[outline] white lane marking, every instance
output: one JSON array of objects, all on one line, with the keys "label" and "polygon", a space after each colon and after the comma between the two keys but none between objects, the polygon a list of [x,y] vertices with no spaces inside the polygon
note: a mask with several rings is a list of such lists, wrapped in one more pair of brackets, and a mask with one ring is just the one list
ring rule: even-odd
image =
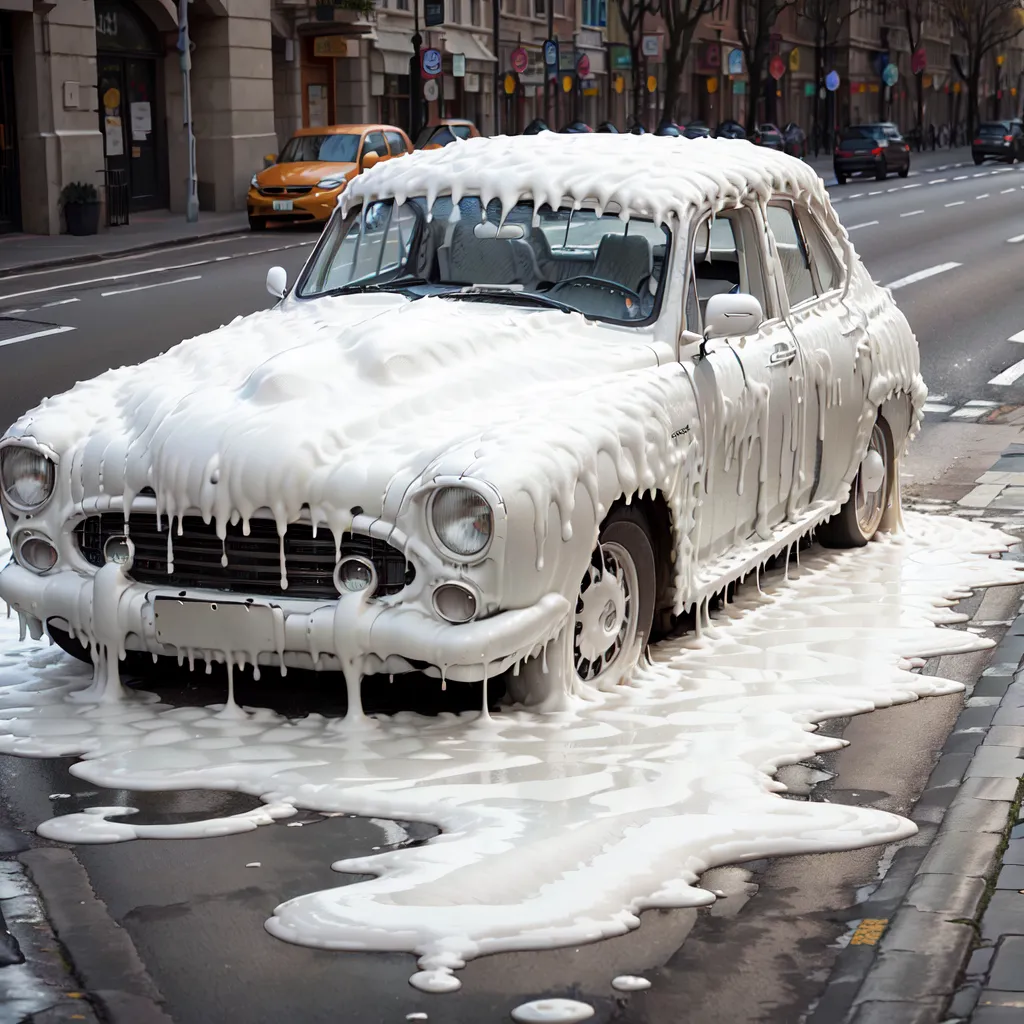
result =
[{"label": "white lane marking", "polygon": [[7,339],[0,339],[0,347],[53,335],[64,333],[75,330],[75,328],[70,326],[61,326],[39,331]]},{"label": "white lane marking", "polygon": [[849,232],[854,231],[872,226],[877,226],[880,222],[876,220],[872,221],[866,222],[848,227],[847,230]]},{"label": "white lane marking", "polygon": [[1008,386],[1013,384],[1022,376],[1024,376],[1024,358],[1007,368],[989,381],[990,385]]},{"label": "white lane marking", "polygon": [[955,262],[948,262],[912,274],[893,282],[887,286],[891,290],[896,290],[957,268],[962,264]]},{"label": "white lane marking", "polygon": [[847,197],[851,199],[863,197],[864,193],[856,193],[858,194],[853,194]]},{"label": "white lane marking", "polygon": [[979,172],[981,173],[976,173],[972,176],[975,178],[979,178],[987,175],[987,172]]},{"label": "white lane marking", "polygon": [[963,175],[961,176],[957,176],[952,179],[955,181],[960,181],[967,180],[968,176],[967,175]]},{"label": "white lane marking", "polygon": [[81,301],[79,297],[73,297],[62,300],[58,300],[51,302],[45,303],[38,308],[42,309],[48,308],[74,303]]},{"label": "white lane marking", "polygon": [[883,194],[882,190],[877,190],[879,191],[872,191],[867,194],[870,196],[875,196]]},{"label": "white lane marking", "polygon": [[1021,331],[1007,339],[1011,342],[1024,343],[1024,331]]},{"label": "white lane marking", "polygon": [[930,181],[929,184],[932,185],[948,182],[949,178],[940,178]]},{"label": "white lane marking", "polygon": [[926,399],[929,401],[942,403],[946,401],[948,396],[944,394],[929,394]]},{"label": "white lane marking", "polygon": [[1004,195],[1012,193],[1016,191],[1016,188],[1012,187],[1007,189],[1001,190],[1000,194]]},{"label": "white lane marking", "polygon": [[917,210],[915,211],[909,212],[901,214],[901,218],[905,218],[923,214],[925,210]]},{"label": "white lane marking", "polygon": [[898,188],[888,188],[890,189],[886,189],[887,193],[893,193],[899,190]]},{"label": "white lane marking", "polygon": [[947,413],[952,412],[955,408],[955,406],[934,402],[926,401],[923,407],[924,412],[929,413]]},{"label": "white lane marking", "polygon": [[[218,262],[219,258],[208,258],[189,262],[150,268],[144,270],[81,280],[77,280],[0,296],[0,302],[31,295],[41,294],[96,284],[111,283],[134,278],[192,268]],[[314,240],[295,244],[274,247],[241,254],[228,258],[235,259],[263,255],[315,244]]]},{"label": "white lane marking", "polygon": [[957,201],[949,203],[945,204],[946,209],[947,208],[955,207],[965,205],[965,201]]},{"label": "white lane marking", "polygon": [[1024,235],[1021,235],[1008,239],[1008,244],[1018,244],[1024,242]]},{"label": "white lane marking", "polygon": [[202,275],[195,275],[173,280],[135,286],[128,288],[110,291],[102,292],[101,297],[108,297],[161,287],[200,280]]},{"label": "white lane marking", "polygon": [[985,198],[990,198],[990,194],[986,193],[986,194],[977,195],[976,200],[986,199]]},{"label": "white lane marking", "polygon": [[903,186],[904,190],[917,188],[923,186],[923,183],[913,183],[915,184],[910,184]]}]

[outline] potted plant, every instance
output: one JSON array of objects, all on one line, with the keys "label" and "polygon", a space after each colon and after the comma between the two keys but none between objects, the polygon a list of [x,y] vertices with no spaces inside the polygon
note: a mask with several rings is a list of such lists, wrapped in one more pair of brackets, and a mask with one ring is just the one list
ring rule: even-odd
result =
[{"label": "potted plant", "polygon": [[98,230],[100,205],[97,189],[90,183],[74,182],[66,185],[60,195],[60,204],[64,210],[67,232],[76,236],[96,234]]}]

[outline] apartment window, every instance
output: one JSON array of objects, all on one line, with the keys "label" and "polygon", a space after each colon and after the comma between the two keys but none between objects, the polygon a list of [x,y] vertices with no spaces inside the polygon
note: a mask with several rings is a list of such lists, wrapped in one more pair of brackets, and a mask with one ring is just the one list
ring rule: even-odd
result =
[{"label": "apartment window", "polygon": [[471,24],[478,27],[481,23],[481,9],[480,0],[470,0],[470,12]]},{"label": "apartment window", "polygon": [[546,0],[534,0],[534,16],[538,18],[543,18],[546,14]]},{"label": "apartment window", "polygon": [[462,20],[462,7],[461,0],[451,0],[451,13],[450,22],[456,24],[461,24]]},{"label": "apartment window", "polygon": [[404,11],[410,10],[409,4],[409,0],[396,0],[396,9]]},{"label": "apartment window", "polygon": [[587,26],[596,27],[605,27],[607,22],[607,0],[583,0],[582,11],[582,23]]}]

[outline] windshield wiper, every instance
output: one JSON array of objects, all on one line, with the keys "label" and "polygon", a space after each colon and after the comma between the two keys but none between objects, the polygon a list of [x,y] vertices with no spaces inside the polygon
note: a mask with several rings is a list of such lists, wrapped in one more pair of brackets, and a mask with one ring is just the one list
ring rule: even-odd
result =
[{"label": "windshield wiper", "polygon": [[398,278],[383,282],[367,281],[346,285],[332,290],[323,294],[334,295],[349,294],[363,292],[376,292],[394,290],[405,290],[414,286],[429,285],[430,281],[424,278],[411,276]]},{"label": "windshield wiper", "polygon": [[437,297],[448,299],[465,299],[498,302],[514,304],[516,303],[557,309],[564,312],[571,313],[580,311],[569,305],[542,294],[525,291],[522,285],[474,285],[441,294]]}]

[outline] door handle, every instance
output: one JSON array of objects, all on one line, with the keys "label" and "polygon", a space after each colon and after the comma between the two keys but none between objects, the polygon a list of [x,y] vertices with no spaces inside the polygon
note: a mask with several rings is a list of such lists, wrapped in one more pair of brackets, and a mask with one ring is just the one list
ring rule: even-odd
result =
[{"label": "door handle", "polygon": [[791,345],[779,344],[771,354],[769,365],[771,366],[788,364],[796,358],[797,352],[796,347]]}]

